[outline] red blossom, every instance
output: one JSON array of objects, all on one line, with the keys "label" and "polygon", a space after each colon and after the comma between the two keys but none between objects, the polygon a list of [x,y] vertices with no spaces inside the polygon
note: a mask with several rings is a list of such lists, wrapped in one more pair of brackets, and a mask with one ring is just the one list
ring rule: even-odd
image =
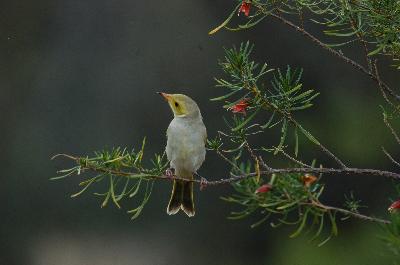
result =
[{"label": "red blossom", "polygon": [[265,193],[269,192],[272,188],[272,186],[268,184],[265,184],[261,186],[255,191],[256,194],[261,193]]},{"label": "red blossom", "polygon": [[248,106],[247,99],[243,99],[233,106],[227,109],[230,110],[234,113],[239,113],[246,114],[246,110]]},{"label": "red blossom", "polygon": [[398,201],[393,202],[388,209],[389,212],[398,211],[400,208],[400,200],[396,200]]},{"label": "red blossom", "polygon": [[244,16],[249,16],[250,9],[251,5],[252,4],[245,1],[242,1],[242,3],[240,7],[238,12],[238,16],[241,14],[239,13],[243,13],[246,15]]},{"label": "red blossom", "polygon": [[312,184],[317,181],[318,178],[316,176],[309,174],[305,174],[302,178],[303,183],[306,187],[310,187],[311,185]]}]

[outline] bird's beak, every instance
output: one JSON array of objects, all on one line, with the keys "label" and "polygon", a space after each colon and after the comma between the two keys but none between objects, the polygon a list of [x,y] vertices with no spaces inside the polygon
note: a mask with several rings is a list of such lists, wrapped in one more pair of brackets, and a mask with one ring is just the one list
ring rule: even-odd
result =
[{"label": "bird's beak", "polygon": [[169,101],[169,100],[171,97],[171,95],[166,93],[160,92],[156,92],[159,94],[163,97],[165,97],[163,98],[167,101]]}]

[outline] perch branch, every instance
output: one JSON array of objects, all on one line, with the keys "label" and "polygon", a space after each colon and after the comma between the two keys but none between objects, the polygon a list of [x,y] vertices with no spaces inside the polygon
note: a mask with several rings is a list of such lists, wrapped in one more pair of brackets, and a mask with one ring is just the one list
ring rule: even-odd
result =
[{"label": "perch branch", "polygon": [[[227,184],[245,179],[251,177],[257,176],[258,174],[265,175],[277,174],[294,173],[311,173],[318,174],[322,173],[329,174],[357,174],[361,175],[365,174],[388,177],[400,179],[400,174],[392,172],[372,169],[344,168],[338,169],[334,168],[277,168],[263,167],[267,170],[239,175],[231,175],[231,177],[213,181],[208,181],[195,179],[191,180],[180,178],[176,176],[156,175],[146,175],[145,177],[156,179],[172,181],[170,180],[178,180],[192,182],[202,185],[213,186]],[[95,172],[106,173],[117,176],[130,177],[134,178],[140,176],[141,172],[137,173],[119,170],[114,170],[108,169],[94,165],[83,158],[64,154],[59,154],[53,157],[53,158],[61,156],[75,161],[81,167],[79,171],[90,170]],[[318,207],[322,209],[334,211],[360,219],[388,224],[390,221],[373,217],[350,211],[345,209],[324,205],[318,202],[310,202],[311,205]],[[82,161],[86,161],[83,164]]]},{"label": "perch branch", "polygon": [[[329,174],[344,174],[365,175],[369,175],[385,177],[396,179],[400,180],[400,173],[397,173],[389,171],[374,169],[347,168],[323,168],[307,167],[285,168],[275,168],[267,167],[265,170],[258,172],[263,175],[280,174],[298,173]],[[88,170],[92,170],[96,172],[108,173],[113,175],[129,177],[130,176],[136,176],[141,173],[139,173],[117,170],[108,169],[94,165],[87,160],[83,165],[79,162],[86,159],[64,154],[60,154],[53,157],[62,156],[67,158],[73,160],[81,166],[81,171]],[[251,173],[237,175],[233,175],[229,178],[224,178],[219,180],[213,181],[208,181],[207,184],[213,186],[230,183],[242,180],[246,178],[255,176],[258,174],[255,172]],[[175,177],[171,177],[163,175],[159,176],[149,175],[149,177],[156,179],[164,179],[169,180],[174,179],[186,181],[195,182],[200,184],[201,180],[191,180]]]}]

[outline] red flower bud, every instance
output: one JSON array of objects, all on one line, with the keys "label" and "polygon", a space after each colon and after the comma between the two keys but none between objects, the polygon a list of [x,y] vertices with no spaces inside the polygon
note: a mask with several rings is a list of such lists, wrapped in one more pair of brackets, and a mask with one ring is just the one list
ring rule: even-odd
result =
[{"label": "red flower bud", "polygon": [[318,178],[315,176],[310,174],[306,174],[300,179],[302,179],[304,186],[309,187],[315,182],[316,182]]},{"label": "red flower bud", "polygon": [[249,16],[250,9],[251,5],[252,4],[245,1],[242,1],[242,3],[240,7],[238,12],[238,16],[241,14],[239,13],[243,13],[246,15],[244,16]]},{"label": "red flower bud", "polygon": [[248,106],[247,99],[243,99],[233,106],[227,109],[230,110],[234,113],[239,113],[246,114],[246,110]]},{"label": "red flower bud", "polygon": [[398,201],[393,202],[388,209],[389,212],[398,211],[400,208],[400,200],[396,200]]},{"label": "red flower bud", "polygon": [[255,191],[256,194],[261,193],[265,193],[269,192],[272,188],[272,186],[268,184],[265,184],[261,186]]}]

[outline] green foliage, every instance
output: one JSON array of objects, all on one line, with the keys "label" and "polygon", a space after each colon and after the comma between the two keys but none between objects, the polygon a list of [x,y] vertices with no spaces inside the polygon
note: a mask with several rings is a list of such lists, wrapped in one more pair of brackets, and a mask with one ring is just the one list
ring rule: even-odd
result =
[{"label": "green foliage", "polygon": [[[388,250],[395,256],[397,261],[400,259],[400,212],[396,212],[391,215],[391,224],[389,224],[382,226],[383,232],[380,236],[380,238],[383,242],[384,243],[387,250]],[[396,263],[394,264],[398,264],[400,263]]]},{"label": "green foliage", "polygon": [[302,91],[302,85],[300,82],[302,74],[302,70],[294,69],[296,70],[292,71],[289,65],[284,76],[279,68],[278,70],[278,74],[274,76],[274,77],[271,83],[274,90],[274,92],[267,91],[272,94],[269,98],[272,104],[275,109],[279,109],[286,113],[290,113],[294,111],[301,110],[311,107],[313,105],[311,101],[320,94],[313,91],[315,90],[311,90]]},{"label": "green foliage", "polygon": [[364,207],[366,207],[361,204],[361,200],[355,198],[353,192],[351,192],[349,196],[346,196],[345,194],[345,200],[344,207],[352,212],[359,213],[359,209]]},{"label": "green foliage", "polygon": [[63,179],[72,175],[79,175],[86,170],[97,172],[95,176],[85,179],[79,183],[81,190],[76,193],[71,195],[71,197],[76,197],[89,190],[89,188],[95,185],[105,184],[107,188],[105,192],[94,192],[94,195],[102,198],[101,208],[107,206],[110,201],[118,208],[122,208],[120,203],[124,199],[136,199],[137,203],[136,207],[127,211],[133,220],[139,216],[151,195],[155,179],[154,178],[163,174],[168,165],[165,156],[156,154],[150,161],[152,167],[146,168],[142,162],[144,153],[145,141],[144,139],[141,149],[129,151],[125,148],[119,147],[95,152],[93,157],[72,158],[76,161],[76,166],[71,168],[59,171],[60,176],[51,179],[56,180]]},{"label": "green foliage", "polygon": [[[232,154],[231,164],[234,165],[230,174],[234,175],[250,173],[253,167],[255,172],[260,172],[259,160],[254,158],[254,150],[263,150],[277,155],[284,151],[291,143],[287,139],[289,129],[293,129],[294,139],[293,147],[295,157],[299,151],[299,132],[314,144],[319,144],[315,137],[298,123],[294,117],[295,113],[306,109],[312,106],[312,101],[320,94],[311,89],[305,90],[301,82],[302,70],[298,69],[293,70],[289,65],[284,72],[279,69],[272,73],[273,69],[268,68],[266,63],[262,64],[257,63],[250,58],[253,46],[248,43],[241,43],[239,50],[235,47],[225,50],[225,58],[219,63],[223,71],[228,78],[216,78],[217,87],[227,89],[227,93],[219,97],[212,99],[212,101],[223,101],[223,107],[234,112],[243,108],[247,110],[233,115],[230,121],[225,119],[228,128],[228,132],[220,132],[220,136],[226,137],[233,146],[224,151],[220,148],[225,143],[219,137],[211,141],[209,145],[215,147],[211,149],[228,154]],[[241,219],[258,213],[262,218],[251,227],[259,226],[267,220],[271,220],[271,226],[276,227],[283,225],[296,225],[297,227],[291,237],[296,237],[306,230],[313,231],[312,240],[321,237],[328,226],[330,232],[320,245],[324,244],[328,239],[337,234],[336,212],[329,208],[324,208],[319,199],[325,187],[319,183],[309,184],[304,181],[305,174],[274,174],[269,182],[273,189],[266,193],[257,193],[256,191],[263,183],[259,175],[232,184],[236,194],[222,198],[228,202],[240,205],[244,209],[230,214],[230,219]],[[261,146],[251,149],[248,145],[250,136],[266,132],[268,130],[278,130],[280,137],[278,146]],[[245,147],[248,148],[253,162],[241,163]],[[264,77],[271,72],[270,85],[265,85]]]},{"label": "green foliage", "polygon": [[[248,115],[234,115],[231,121],[224,119],[230,131],[225,134],[235,146],[230,151],[240,151],[249,136],[263,132],[266,130],[276,128],[277,124],[281,124],[281,136],[278,146],[274,149],[275,155],[284,148],[289,129],[293,130],[295,142],[294,149],[296,157],[299,149],[299,142],[298,131],[302,134],[309,140],[315,144],[319,144],[318,140],[299,124],[293,117],[296,112],[304,110],[312,106],[312,101],[320,94],[311,89],[304,90],[301,82],[302,70],[296,69],[293,71],[289,65],[284,73],[279,69],[273,74],[274,69],[268,68],[267,63],[261,64],[257,63],[249,58],[254,47],[247,42],[241,44],[239,50],[235,47],[229,49],[225,49],[225,58],[219,63],[228,79],[220,78],[216,78],[217,86],[228,90],[227,93],[219,97],[211,99],[213,101],[224,101],[223,107],[227,109],[231,109],[240,102],[245,102]],[[270,86],[266,86],[262,77],[266,76],[269,72],[272,74]],[[254,121],[262,112],[266,113],[267,119],[261,118],[256,124]]]},{"label": "green foliage", "polygon": [[[214,33],[224,27],[229,30],[233,31],[247,29],[256,25],[261,21],[272,14],[285,14],[291,16],[297,17],[302,27],[304,24],[304,14],[309,14],[309,20],[315,23],[325,26],[324,33],[333,38],[334,43],[327,45],[331,47],[336,47],[348,45],[356,41],[360,41],[365,48],[369,56],[380,54],[391,57],[395,66],[400,70],[400,4],[398,0],[386,0],[382,1],[370,0],[287,0],[282,1],[266,0],[255,0],[251,1],[253,12],[244,22],[240,22],[236,28],[232,28],[227,26],[230,21],[233,17],[232,15],[221,25],[211,33]],[[232,13],[233,15],[239,7],[236,6]]]},{"label": "green foliage", "polygon": [[[336,214],[334,211],[320,207],[319,199],[325,187],[317,181],[307,185],[303,174],[273,174],[268,184],[272,189],[265,192],[257,192],[257,189],[264,184],[255,177],[242,180],[233,184],[232,185],[237,194],[221,198],[225,201],[239,205],[243,209],[239,211],[233,211],[228,218],[233,220],[242,219],[251,215],[261,216],[259,221],[250,226],[253,228],[260,225],[269,220],[272,227],[276,228],[283,225],[296,226],[296,230],[289,236],[293,238],[298,236],[304,231],[308,230],[307,234],[312,232],[311,241],[318,239],[322,236],[328,227],[329,231],[327,238],[319,243],[320,246],[327,242],[332,236],[337,236]],[[251,166],[242,163],[240,168],[244,172],[250,172]]]},{"label": "green foliage", "polygon": [[[261,66],[250,58],[250,56],[254,46],[247,42],[246,43],[242,43],[238,50],[235,46],[229,49],[224,48],[225,54],[224,60],[218,62],[224,72],[230,77],[231,81],[216,78],[217,83],[216,87],[222,87],[229,88],[231,92],[221,97],[211,99],[212,101],[216,101],[223,100],[227,98],[232,96],[238,92],[244,90],[251,90],[257,83],[261,77],[270,72],[274,69],[269,69],[266,63]],[[228,107],[227,108],[232,106],[236,103],[233,103],[224,107]]]}]

